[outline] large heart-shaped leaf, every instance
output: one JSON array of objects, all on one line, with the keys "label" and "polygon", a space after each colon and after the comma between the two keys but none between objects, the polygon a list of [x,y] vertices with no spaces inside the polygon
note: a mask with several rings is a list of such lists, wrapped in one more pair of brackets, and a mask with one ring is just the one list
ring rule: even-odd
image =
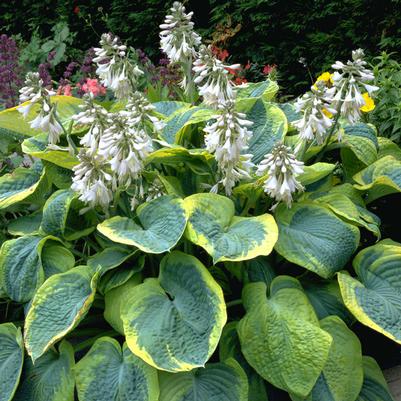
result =
[{"label": "large heart-shaped leaf", "polygon": [[133,250],[121,247],[108,247],[92,256],[88,259],[87,264],[95,270],[99,268],[102,275],[112,269],[119,266],[123,263],[128,259],[137,253],[139,251],[131,251]]},{"label": "large heart-shaped leaf", "polygon": [[59,345],[59,353],[55,349],[51,349],[33,364],[32,360],[28,357],[25,358],[24,366],[20,385],[12,401],[74,401],[74,352],[72,347],[68,342],[64,341]]},{"label": "large heart-shaped leaf", "polygon": [[275,386],[301,397],[306,397],[312,390],[327,361],[332,340],[331,336],[319,327],[319,322],[312,307],[297,280],[287,276],[279,276],[272,281],[270,298],[266,299],[266,285],[261,282],[246,284],[243,293],[243,298],[246,314],[238,325],[238,332],[242,351],[249,364],[266,380],[270,382]]},{"label": "large heart-shaped leaf", "polygon": [[25,321],[25,344],[27,351],[34,361],[42,355],[55,343],[62,338],[75,327],[81,321],[88,311],[94,299],[96,288],[96,284],[98,277],[98,273],[94,274],[87,266],[78,266],[64,273],[51,276],[38,290],[33,300]]},{"label": "large heart-shaped leaf", "polygon": [[122,317],[122,310],[127,304],[131,296],[132,289],[142,283],[142,278],[141,274],[136,274],[128,280],[123,284],[107,292],[105,296],[105,305],[104,316],[106,321],[118,332],[124,336],[124,327]]},{"label": "large heart-shaped leaf", "polygon": [[95,226],[90,220],[79,214],[79,210],[81,203],[77,198],[77,194],[70,189],[60,189],[52,194],[47,200],[43,208],[43,216],[41,226],[41,231],[47,234],[62,238],[69,240],[74,240],[89,234],[95,230]]},{"label": "large heart-shaped leaf", "polygon": [[189,103],[178,101],[161,101],[153,103],[153,105],[156,109],[156,113],[157,112],[165,116],[169,116],[180,109],[185,108],[187,109],[191,107],[191,104]]},{"label": "large heart-shaped leaf", "polygon": [[349,147],[356,157],[366,166],[367,166],[373,163],[377,160],[378,142],[375,130],[373,126],[362,123],[351,125],[344,127],[344,136],[342,141],[342,145]]},{"label": "large heart-shaped leaf", "polygon": [[219,355],[220,361],[225,361],[230,358],[234,358],[240,365],[246,374],[248,379],[248,401],[268,401],[266,383],[264,379],[259,375],[256,372],[248,363],[242,353],[237,330],[238,321],[234,321],[227,324],[224,328],[219,345]]},{"label": "large heart-shaped leaf", "polygon": [[351,331],[341,319],[335,316],[329,316],[320,322],[321,328],[330,334],[333,339],[327,362],[313,389],[307,398],[299,398],[293,395],[292,399],[298,401],[320,401],[324,400],[341,401],[354,401],[360,392],[363,380],[363,369],[361,347],[358,337]]},{"label": "large heart-shaped leaf", "polygon": [[130,290],[131,295],[122,310],[122,317],[127,343],[132,352],[149,364],[159,369],[173,372],[190,370],[204,365],[216,348],[224,325],[227,319],[225,306],[222,290],[202,263],[194,257],[175,251],[164,257],[160,265],[160,273],[158,279],[151,278]]},{"label": "large heart-shaped leaf", "polygon": [[358,190],[367,191],[367,197],[366,202],[369,203],[379,198],[389,194],[401,192],[401,161],[396,159],[392,156],[387,156],[378,160],[374,163],[370,165],[363,170],[356,174],[353,178],[356,183],[355,186]]},{"label": "large heart-shaped leaf", "polygon": [[395,401],[391,395],[388,386],[381,370],[379,366],[376,361],[372,358],[364,355],[363,360],[363,364],[364,376],[363,383],[361,391],[359,395],[355,401]]},{"label": "large heart-shaped leaf", "polygon": [[276,251],[288,260],[314,272],[324,278],[329,278],[344,267],[358,246],[360,236],[358,228],[343,221],[325,207],[305,202],[294,204],[290,210],[283,203],[277,207],[275,216],[279,229],[279,237],[275,247]]},{"label": "large heart-shaped leaf", "polygon": [[214,263],[221,261],[238,261],[252,259],[258,256],[270,254],[277,240],[278,230],[274,219],[269,213],[254,217],[240,217],[234,216],[235,210],[233,202],[228,198],[220,195],[209,193],[202,193],[189,196],[184,201],[185,207],[189,215],[187,229],[185,233],[187,239],[203,248],[213,257]]},{"label": "large heart-shaped leaf", "polygon": [[0,401],[11,401],[18,385],[21,375],[24,357],[24,348],[22,338],[21,329],[17,329],[12,323],[5,323],[0,325]]},{"label": "large heart-shaped leaf", "polygon": [[76,156],[71,155],[71,153],[67,150],[56,150],[48,149],[48,143],[47,134],[40,134],[33,137],[28,138],[24,140],[21,146],[23,152],[29,155],[52,163],[64,168],[71,169],[80,162],[79,161]]},{"label": "large heart-shaped leaf", "polygon": [[228,359],[222,363],[207,364],[205,368],[196,369],[189,372],[183,372],[174,374],[163,372],[159,373],[160,381],[160,397],[159,401],[196,401],[200,400],[217,401],[248,401],[248,386],[246,376],[239,364],[233,359]]},{"label": "large heart-shaped leaf", "polygon": [[51,235],[62,237],[64,236],[65,229],[68,212],[72,201],[76,196],[75,192],[71,190],[62,190],[64,189],[54,192],[46,202],[43,208],[43,216],[41,226],[41,230],[45,233]]},{"label": "large heart-shaped leaf", "polygon": [[89,351],[79,362],[76,366],[76,377],[78,396],[80,401],[155,401],[159,401],[159,389],[157,371],[153,368],[131,353],[126,344],[124,343],[122,349],[119,343],[114,339],[107,337],[102,337],[96,341]]},{"label": "large heart-shaped leaf", "polygon": [[0,209],[3,209],[23,200],[34,193],[43,179],[44,179],[44,170],[41,162],[37,162],[30,168],[19,167],[9,174],[6,174],[0,177]]},{"label": "large heart-shaped leaf", "polygon": [[334,315],[339,317],[348,324],[354,323],[354,318],[345,305],[342,299],[340,289],[337,281],[314,282],[309,280],[302,281],[302,285],[306,294],[316,313],[317,317],[321,320],[329,316]]},{"label": "large heart-shaped leaf", "polygon": [[216,113],[214,110],[198,106],[194,106],[189,108],[181,108],[176,111],[169,116],[165,121],[165,125],[161,133],[162,138],[171,144],[179,142],[186,128],[194,124],[204,123],[212,118]]},{"label": "large heart-shaped leaf", "polygon": [[168,251],[175,246],[181,237],[185,229],[187,219],[182,200],[173,196],[162,196],[147,203],[140,205],[137,209],[137,215],[141,225],[126,217],[117,216],[110,219],[106,220],[97,227],[100,232],[112,241],[128,245],[135,246],[145,252],[158,254]]},{"label": "large heart-shaped leaf", "polygon": [[268,79],[262,82],[254,83],[247,83],[237,88],[236,95],[238,101],[244,98],[260,98],[266,101],[272,100],[275,96],[279,89],[277,82]]},{"label": "large heart-shaped leaf", "polygon": [[362,323],[401,344],[401,244],[390,240],[384,240],[358,253],[353,262],[354,268],[358,276],[358,280],[345,273],[338,273],[338,279],[342,296],[345,304],[355,317]]},{"label": "large heart-shaped leaf", "polygon": [[0,281],[1,285],[9,297],[16,302],[26,302],[30,300],[39,286],[43,283],[45,276],[41,255],[44,245],[51,237],[44,237],[37,235],[28,235],[4,242],[1,248],[0,259]]},{"label": "large heart-shaped leaf", "polygon": [[20,236],[32,234],[37,234],[42,220],[42,212],[35,212],[35,213],[18,217],[15,219],[11,220],[7,227],[7,230],[11,236]]},{"label": "large heart-shaped leaf", "polygon": [[240,111],[246,113],[246,119],[253,122],[251,129],[253,134],[249,142],[249,151],[253,156],[252,160],[254,163],[258,163],[263,159],[265,155],[269,153],[278,142],[282,141],[288,129],[287,119],[283,111],[275,104],[266,102],[261,99],[257,99],[256,101],[248,102],[240,102],[238,106]]},{"label": "large heart-shaped leaf", "polygon": [[327,207],[340,217],[346,221],[351,222],[372,232],[379,238],[381,234],[379,229],[380,219],[369,211],[364,207],[361,207],[354,203],[346,193],[336,192],[331,191],[327,193],[318,193],[314,194],[309,198],[320,204]]},{"label": "large heart-shaped leaf", "polygon": [[[32,107],[26,119],[24,119],[21,113],[17,110],[19,106],[14,107],[0,112],[0,128],[12,133],[19,135],[29,136],[33,136],[39,133],[39,131],[30,127],[29,122],[35,118],[37,113],[39,110],[39,105],[35,103]],[[78,107],[84,102],[81,99],[70,96],[51,96],[51,102],[57,104],[57,114],[63,126],[67,129],[73,115],[78,113],[82,110]]]}]

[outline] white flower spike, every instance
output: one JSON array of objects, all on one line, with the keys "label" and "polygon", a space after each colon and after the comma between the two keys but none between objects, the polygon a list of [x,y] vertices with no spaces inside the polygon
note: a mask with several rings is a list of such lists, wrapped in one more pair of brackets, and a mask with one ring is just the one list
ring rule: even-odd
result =
[{"label": "white flower spike", "polygon": [[293,194],[298,191],[302,191],[303,187],[296,177],[303,172],[303,162],[297,160],[295,156],[291,151],[291,148],[279,142],[273,149],[271,153],[267,154],[262,162],[258,165],[257,172],[258,175],[263,176],[267,174],[267,178],[264,182],[264,191],[278,203],[283,201],[290,207],[293,200]]},{"label": "white flower spike", "polygon": [[218,106],[221,113],[215,116],[216,121],[204,128],[206,149],[215,156],[218,166],[220,181],[213,187],[212,191],[217,192],[218,186],[221,183],[225,189],[226,194],[230,195],[235,184],[242,179],[250,178],[249,173],[254,164],[251,162],[252,154],[243,154],[248,148],[248,141],[253,133],[248,129],[253,123],[245,119],[245,115],[234,111],[234,102],[229,102]]},{"label": "white flower spike", "polygon": [[174,2],[172,7],[170,10],[172,15],[167,15],[163,24],[160,25],[161,30],[160,35],[160,46],[163,51],[169,58],[171,63],[175,63],[180,62],[185,63],[192,60],[196,55],[196,50],[201,42],[201,37],[193,30],[194,24],[191,20],[193,12],[185,13],[185,7],[179,2]]}]

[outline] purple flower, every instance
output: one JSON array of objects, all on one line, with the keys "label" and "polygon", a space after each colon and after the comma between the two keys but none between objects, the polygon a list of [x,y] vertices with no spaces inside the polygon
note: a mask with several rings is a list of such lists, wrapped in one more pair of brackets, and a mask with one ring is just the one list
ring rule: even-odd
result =
[{"label": "purple flower", "polygon": [[43,82],[43,85],[46,87],[51,85],[52,83],[52,81],[51,76],[49,72],[49,68],[51,68],[51,66],[49,62],[45,62],[47,63],[40,63],[38,69],[39,75]]},{"label": "purple flower", "polygon": [[6,107],[12,107],[18,103],[18,90],[23,83],[21,76],[22,72],[18,62],[19,54],[19,50],[14,40],[3,33],[0,37],[0,101],[4,102]]}]

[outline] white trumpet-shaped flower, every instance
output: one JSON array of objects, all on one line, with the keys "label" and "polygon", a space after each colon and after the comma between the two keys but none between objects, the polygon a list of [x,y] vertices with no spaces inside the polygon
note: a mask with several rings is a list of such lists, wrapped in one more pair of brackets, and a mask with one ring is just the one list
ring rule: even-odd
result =
[{"label": "white trumpet-shaped flower", "polygon": [[51,104],[50,97],[56,94],[55,92],[46,88],[43,84],[43,80],[40,78],[39,73],[32,72],[28,72],[25,81],[25,86],[20,89],[20,102],[23,103],[28,102],[28,103],[18,106],[17,110],[26,118],[31,109],[34,104],[40,105],[40,109],[39,112],[35,118],[29,122],[31,127],[32,128],[48,133],[48,142],[53,145],[57,143],[63,130],[56,117],[56,104]]},{"label": "white trumpet-shaped flower", "polygon": [[99,153],[109,161],[111,169],[116,178],[116,185],[123,187],[127,187],[141,176],[144,165],[144,160],[153,149],[152,141],[144,129],[134,124],[130,121],[130,113],[126,111],[113,114],[109,120],[109,125],[102,135],[99,146]]},{"label": "white trumpet-shaped flower", "polygon": [[164,23],[160,25],[161,30],[160,35],[160,45],[162,50],[168,57],[172,63],[181,62],[185,63],[192,60],[196,53],[196,48],[201,44],[201,37],[193,30],[194,24],[191,20],[193,12],[185,13],[185,7],[179,2],[174,2],[172,8],[170,9],[171,14],[166,16]]},{"label": "white trumpet-shaped flower", "polygon": [[332,100],[335,92],[335,88],[327,88],[323,81],[319,81],[311,87],[311,91],[298,98],[295,104],[296,111],[302,113],[302,117],[292,123],[300,132],[300,138],[305,141],[311,141],[315,139],[318,144],[323,144],[323,143],[327,136],[328,131],[333,125],[332,115],[336,114],[336,110],[331,105]]},{"label": "white trumpet-shaped flower", "polygon": [[155,114],[156,109],[146,98],[142,93],[137,91],[132,94],[127,103],[126,108],[129,112],[130,123],[137,126],[142,128],[151,135],[155,132],[160,132],[163,128],[165,124]]},{"label": "white trumpet-shaped flower", "polygon": [[217,108],[218,105],[224,104],[234,99],[234,86],[232,82],[228,77],[229,69],[237,69],[241,66],[239,64],[233,65],[225,65],[222,61],[217,59],[213,54],[210,45],[209,47],[202,45],[199,51],[198,57],[194,63],[193,70],[195,73],[195,77],[194,82],[198,85],[199,93],[203,98],[205,103],[213,107]]},{"label": "white trumpet-shaped flower", "polygon": [[101,106],[95,103],[93,94],[90,93],[83,96],[84,104],[79,106],[82,110],[81,112],[73,116],[72,119],[78,124],[89,125],[89,131],[80,139],[80,144],[87,148],[87,151],[92,154],[96,153],[98,149],[100,139],[107,125],[108,111]]},{"label": "white trumpet-shaped flower", "polygon": [[361,48],[352,52],[352,61],[350,60],[345,64],[339,61],[332,65],[332,68],[336,70],[332,77],[333,82],[337,92],[333,99],[333,105],[336,109],[341,104],[340,111],[342,116],[347,119],[349,123],[353,124],[360,120],[361,114],[361,107],[365,106],[365,100],[362,92],[366,92],[370,95],[379,88],[371,84],[374,79],[374,75],[372,71],[366,67],[367,63],[364,59],[364,53]]},{"label": "white trumpet-shaped flower", "polygon": [[293,195],[295,192],[303,190],[303,187],[296,177],[303,172],[303,162],[297,160],[294,154],[292,153],[291,148],[279,142],[273,149],[271,153],[267,154],[262,162],[258,165],[257,174],[261,176],[267,175],[267,178],[264,182],[263,188],[268,195],[278,202],[283,201],[290,207],[293,200]]},{"label": "white trumpet-shaped flower", "polygon": [[79,194],[79,199],[91,207],[100,206],[104,209],[108,207],[113,198],[112,183],[112,175],[107,172],[109,168],[106,160],[102,155],[89,153],[86,149],[82,149],[78,155],[79,164],[73,168],[74,173],[73,182],[71,188]]},{"label": "white trumpet-shaped flower", "polygon": [[204,128],[205,134],[205,142],[206,148],[210,153],[214,154],[218,167],[220,179],[218,183],[213,187],[212,191],[217,191],[219,183],[225,188],[226,195],[230,195],[235,184],[242,179],[249,178],[250,169],[254,166],[251,161],[252,155],[243,153],[248,149],[248,142],[253,133],[248,129],[253,123],[245,119],[245,115],[234,111],[234,102],[230,102],[219,105],[220,114],[213,117],[217,120]]},{"label": "white trumpet-shaped flower", "polygon": [[131,93],[135,90],[139,76],[143,74],[143,71],[135,64],[130,61],[127,56],[127,48],[125,45],[121,44],[119,38],[109,33],[101,35],[100,48],[94,48],[96,56],[93,60],[98,66],[96,72],[101,80],[102,84],[113,91],[117,99],[127,99]]}]

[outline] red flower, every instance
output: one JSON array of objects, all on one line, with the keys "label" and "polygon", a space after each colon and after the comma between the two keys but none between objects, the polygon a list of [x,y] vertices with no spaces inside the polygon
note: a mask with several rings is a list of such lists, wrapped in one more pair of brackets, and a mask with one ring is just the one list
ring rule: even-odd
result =
[{"label": "red flower", "polygon": [[240,85],[248,82],[246,78],[238,77],[236,78],[235,78],[234,82],[236,85]]},{"label": "red flower", "polygon": [[75,6],[73,10],[73,11],[75,14],[79,14],[80,10],[79,6]]},{"label": "red flower", "polygon": [[270,65],[268,64],[264,66],[263,70],[263,74],[267,75],[273,72],[273,70],[275,70],[277,66],[276,64]]},{"label": "red flower", "polygon": [[244,69],[248,70],[249,69],[251,68],[251,64],[249,60],[248,59],[248,63],[245,65]]},{"label": "red flower", "polygon": [[234,76],[236,76],[238,74],[238,70],[237,69],[233,69],[228,67],[226,67],[226,69],[229,73],[230,74]]}]

